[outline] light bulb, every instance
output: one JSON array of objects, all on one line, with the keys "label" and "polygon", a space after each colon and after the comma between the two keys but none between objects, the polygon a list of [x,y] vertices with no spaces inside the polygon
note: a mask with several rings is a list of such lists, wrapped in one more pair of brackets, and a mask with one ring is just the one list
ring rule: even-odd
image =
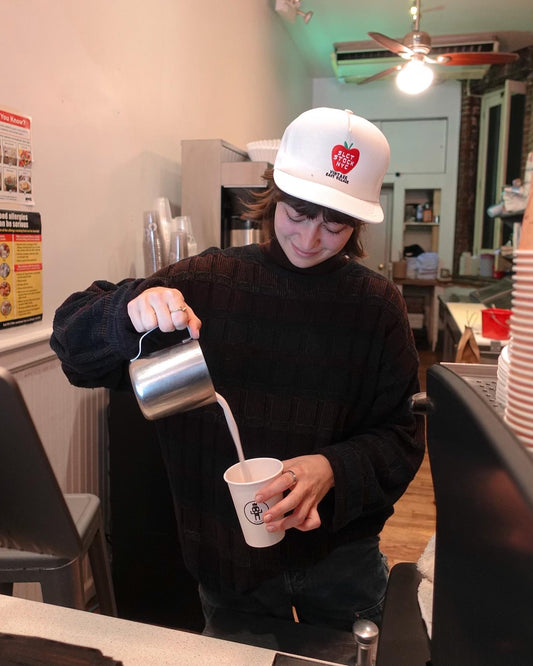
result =
[{"label": "light bulb", "polygon": [[408,94],[419,94],[428,88],[431,84],[433,80],[433,71],[425,65],[423,61],[418,59],[413,59],[401,69],[396,78],[396,82],[399,89]]}]

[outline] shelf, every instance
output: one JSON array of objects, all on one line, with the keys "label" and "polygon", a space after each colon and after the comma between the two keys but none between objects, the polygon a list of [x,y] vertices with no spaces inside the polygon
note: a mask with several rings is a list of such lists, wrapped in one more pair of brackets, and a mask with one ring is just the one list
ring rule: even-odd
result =
[{"label": "shelf", "polygon": [[425,287],[433,287],[440,286],[444,285],[449,286],[450,280],[430,279],[406,278],[393,278],[394,283],[399,285],[403,285]]},{"label": "shelf", "polygon": [[425,227],[437,227],[441,224],[440,223],[434,222],[411,222],[405,221],[404,223],[405,227],[414,227],[418,228]]},{"label": "shelf", "polygon": [[525,212],[525,208],[524,210],[513,212],[509,212],[503,213],[499,215],[494,216],[494,217],[504,219],[518,217],[523,217],[523,216]]}]

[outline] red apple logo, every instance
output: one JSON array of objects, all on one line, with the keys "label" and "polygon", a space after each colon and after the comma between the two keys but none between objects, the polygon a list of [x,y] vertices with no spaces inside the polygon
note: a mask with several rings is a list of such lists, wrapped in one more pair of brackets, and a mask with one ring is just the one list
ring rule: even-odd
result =
[{"label": "red apple logo", "polygon": [[349,147],[345,141],[343,145],[337,144],[332,150],[331,156],[333,169],[338,172],[346,174],[352,170],[356,165],[360,156],[360,152],[357,148],[353,148],[351,143]]}]

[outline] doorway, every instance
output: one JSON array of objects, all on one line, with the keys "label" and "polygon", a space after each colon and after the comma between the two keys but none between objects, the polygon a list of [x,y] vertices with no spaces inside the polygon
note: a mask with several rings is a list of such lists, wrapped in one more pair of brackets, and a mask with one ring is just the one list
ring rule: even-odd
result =
[{"label": "doorway", "polygon": [[384,186],[381,191],[380,197],[380,201],[384,214],[384,219],[382,223],[376,224],[366,224],[361,237],[362,243],[367,256],[360,260],[362,264],[373,270],[390,278],[389,272],[391,241],[392,217],[392,206],[393,186]]}]

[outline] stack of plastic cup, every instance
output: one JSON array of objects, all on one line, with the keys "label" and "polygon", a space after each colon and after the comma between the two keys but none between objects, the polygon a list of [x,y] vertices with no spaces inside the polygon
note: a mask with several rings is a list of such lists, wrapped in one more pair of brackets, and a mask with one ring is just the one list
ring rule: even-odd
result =
[{"label": "stack of plastic cup", "polygon": [[166,267],[169,263],[170,242],[172,227],[172,218],[170,204],[168,198],[164,197],[159,197],[154,200],[153,207],[159,214],[159,228],[161,247],[161,253],[162,265]]}]

